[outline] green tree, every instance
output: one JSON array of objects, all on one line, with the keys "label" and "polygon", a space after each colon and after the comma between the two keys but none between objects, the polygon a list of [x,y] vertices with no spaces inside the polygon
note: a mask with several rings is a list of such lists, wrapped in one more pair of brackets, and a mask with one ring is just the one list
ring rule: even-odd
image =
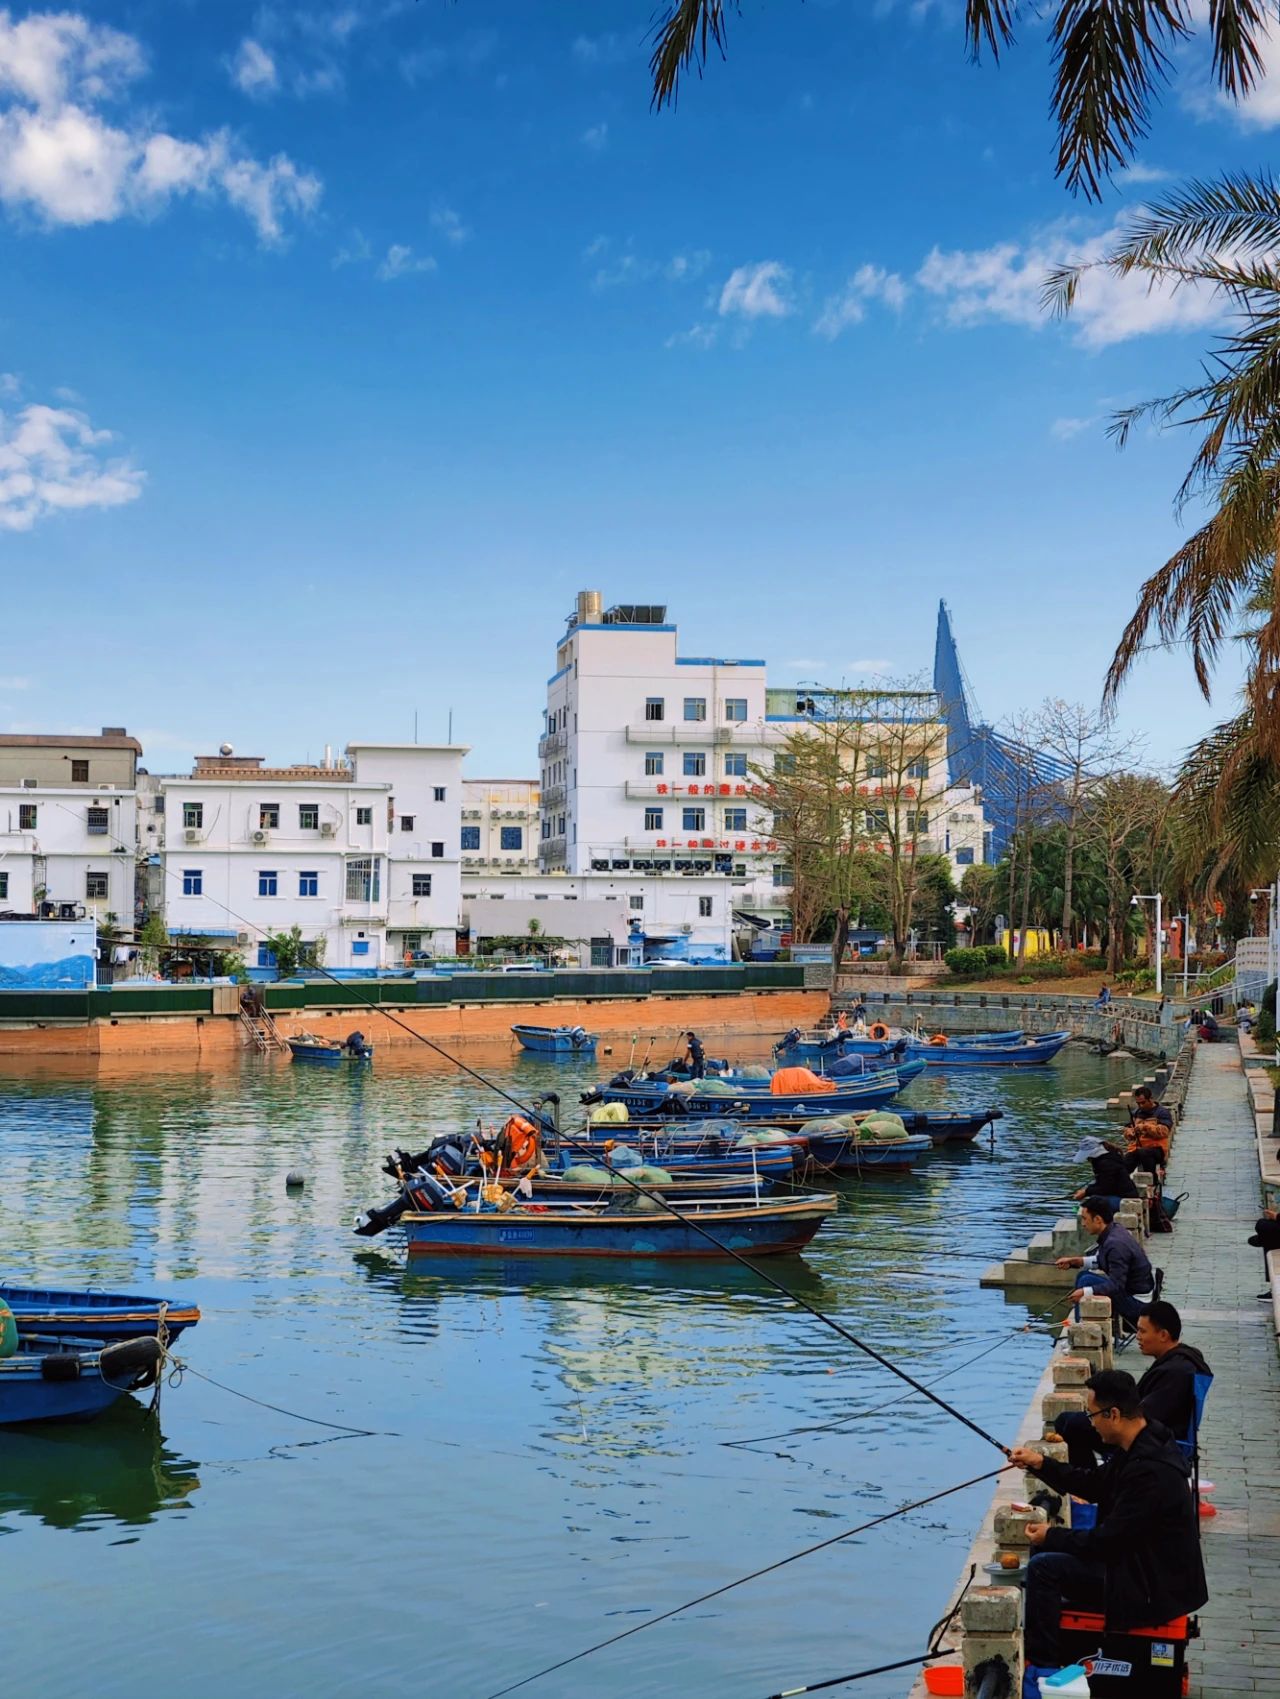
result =
[{"label": "green tree", "polygon": [[295,924],[288,930],[264,934],[263,942],[274,958],[277,981],[292,978],[301,966],[318,966],[322,963],[324,951],[324,939],[311,942],[304,940],[300,927]]}]

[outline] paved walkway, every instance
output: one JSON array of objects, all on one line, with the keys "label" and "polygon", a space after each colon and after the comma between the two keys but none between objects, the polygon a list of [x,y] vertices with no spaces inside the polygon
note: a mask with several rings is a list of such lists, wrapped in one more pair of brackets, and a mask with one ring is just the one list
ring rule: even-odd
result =
[{"label": "paved walkway", "polygon": [[[1191,1650],[1193,1699],[1240,1693],[1280,1696],[1280,1369],[1271,1303],[1257,1299],[1264,1282],[1262,1254],[1244,1243],[1260,1210],[1260,1188],[1253,1119],[1235,1044],[1198,1046],[1184,1113],[1171,1155],[1170,1190],[1189,1193],[1174,1234],[1150,1241],[1150,1253],[1166,1272],[1165,1294],[1182,1312],[1184,1338],[1204,1351],[1215,1376],[1201,1433],[1202,1476],[1214,1482],[1219,1515],[1202,1523],[1211,1602],[1200,1615],[1203,1637]],[[1145,1363],[1131,1347],[1119,1363],[1140,1376]]]}]

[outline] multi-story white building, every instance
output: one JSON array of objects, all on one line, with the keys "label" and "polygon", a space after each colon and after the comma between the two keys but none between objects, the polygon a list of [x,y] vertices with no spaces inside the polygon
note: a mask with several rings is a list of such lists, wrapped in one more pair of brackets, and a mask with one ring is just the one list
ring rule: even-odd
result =
[{"label": "multi-story white building", "polygon": [[524,938],[535,921],[542,936],[564,940],[559,956],[582,966],[623,966],[655,961],[727,962],[732,959],[734,883],[728,878],[710,876],[689,880],[652,876],[591,873],[581,875],[545,874],[478,876],[463,874],[462,919],[473,952],[496,938]]},{"label": "multi-story white building", "polygon": [[[605,611],[599,592],[582,592],[557,650],[539,747],[542,787],[539,857],[543,871],[727,877],[738,882],[742,907],[758,915],[782,916],[787,910],[791,875],[783,845],[773,836],[767,779],[788,737],[811,728],[815,735],[847,709],[829,692],[769,687],[764,659],[681,655],[664,606],[624,605]],[[877,783],[876,737],[913,739],[920,748],[902,767],[895,796],[921,847],[943,849],[950,826],[937,830],[940,815],[981,811],[948,803],[945,739],[936,697],[928,691],[869,698],[862,770],[868,779],[865,834],[874,840],[878,818],[884,814],[888,773]],[[981,825],[975,839],[981,857]]]},{"label": "multi-story white building", "polygon": [[136,782],[140,744],[122,728],[106,727],[99,736],[0,735],[0,912],[68,919],[88,917],[131,929],[135,916]]},{"label": "multi-story white building", "polygon": [[495,873],[510,874],[537,872],[538,866],[540,794],[537,780],[507,780],[463,779],[460,841],[463,876]]}]

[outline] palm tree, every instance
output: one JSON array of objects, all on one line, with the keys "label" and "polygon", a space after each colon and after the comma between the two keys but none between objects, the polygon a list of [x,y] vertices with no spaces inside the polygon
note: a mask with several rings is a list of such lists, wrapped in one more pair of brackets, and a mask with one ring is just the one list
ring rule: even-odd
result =
[{"label": "palm tree", "polygon": [[1111,251],[1091,267],[1064,267],[1048,279],[1045,299],[1058,312],[1070,312],[1085,272],[1095,268],[1119,278],[1145,277],[1153,288],[1200,288],[1218,292],[1230,322],[1197,381],[1116,415],[1111,429],[1121,444],[1139,418],[1188,425],[1200,433],[1199,444],[1179,494],[1179,503],[1206,497],[1213,507],[1210,516],[1144,584],[1107,675],[1106,698],[1112,702],[1154,628],[1162,644],[1186,643],[1201,692],[1209,698],[1212,668],[1225,639],[1240,634],[1240,622],[1250,611],[1262,614],[1261,623],[1246,634],[1254,651],[1245,691],[1251,751],[1280,765],[1280,266],[1280,190],[1271,176],[1234,176],[1182,186],[1135,214]]},{"label": "palm tree", "polygon": [[[1170,68],[1170,49],[1195,33],[1200,19],[1188,0],[1057,0],[1050,28],[1055,68],[1052,106],[1058,129],[1058,171],[1072,192],[1099,199],[1104,181],[1132,159],[1148,128],[1150,111]],[[740,0],[671,0],[654,28],[651,64],[654,106],[674,104],[683,75],[692,68],[701,74],[712,51],[726,56],[728,13],[740,11]],[[1269,13],[1262,0],[1210,0],[1208,15],[1214,74],[1220,87],[1234,100],[1247,95],[1260,77]],[[971,56],[976,60],[985,48],[995,60],[1015,42],[1016,0],[967,0],[965,34]]]}]

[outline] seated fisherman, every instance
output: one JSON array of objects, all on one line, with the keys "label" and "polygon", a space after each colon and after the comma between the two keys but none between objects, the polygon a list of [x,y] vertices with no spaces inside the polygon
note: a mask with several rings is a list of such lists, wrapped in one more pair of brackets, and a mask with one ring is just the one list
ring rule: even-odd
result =
[{"label": "seated fisherman", "polygon": [[1096,1251],[1086,1256],[1069,1256],[1056,1259],[1057,1268],[1084,1268],[1079,1284],[1069,1297],[1072,1303],[1089,1294],[1111,1297],[1114,1312],[1132,1323],[1154,1297],[1155,1277],[1145,1251],[1128,1229],[1114,1220],[1115,1210],[1103,1197],[1090,1196],[1081,1205],[1080,1222],[1082,1229],[1099,1240]]},{"label": "seated fisherman", "polygon": [[1130,1171],[1140,1167],[1158,1176],[1167,1164],[1169,1148],[1173,1133],[1173,1120],[1171,1111],[1157,1103],[1149,1086],[1140,1086],[1134,1092],[1134,1103],[1125,1132],[1128,1146],[1126,1162]]},{"label": "seated fisherman", "polygon": [[1102,1613],[1109,1632],[1154,1627],[1202,1607],[1208,1596],[1201,1556],[1196,1509],[1189,1486],[1190,1465],[1167,1430],[1144,1416],[1134,1378],[1121,1370],[1095,1373],[1087,1382],[1088,1419],[1111,1455],[1097,1468],[1078,1468],[1046,1458],[1032,1446],[1013,1448],[1009,1460],[1041,1478],[1053,1491],[1090,1500],[1098,1506],[1095,1528],[1075,1531],[1035,1521],[1026,1527],[1032,1553],[1026,1575],[1024,1695],[1039,1695],[1038,1678],[1061,1667],[1060,1617],[1064,1603]]},{"label": "seated fisherman", "polygon": [[1072,1196],[1077,1202],[1091,1196],[1103,1197],[1116,1208],[1121,1198],[1137,1198],[1139,1194],[1133,1181],[1123,1153],[1116,1145],[1094,1137],[1085,1137],[1074,1154],[1075,1161],[1088,1161],[1093,1172],[1092,1184],[1077,1190]]},{"label": "seated fisherman", "polygon": [[[1162,1424],[1177,1441],[1187,1439],[1195,1412],[1195,1377],[1213,1374],[1199,1350],[1181,1340],[1181,1318],[1175,1306],[1161,1299],[1149,1305],[1137,1321],[1136,1336],[1139,1351],[1152,1362],[1137,1384],[1144,1417]],[[1055,1427],[1067,1445],[1070,1464],[1088,1468],[1100,1446],[1092,1423],[1081,1412],[1068,1412],[1056,1419]]]}]

